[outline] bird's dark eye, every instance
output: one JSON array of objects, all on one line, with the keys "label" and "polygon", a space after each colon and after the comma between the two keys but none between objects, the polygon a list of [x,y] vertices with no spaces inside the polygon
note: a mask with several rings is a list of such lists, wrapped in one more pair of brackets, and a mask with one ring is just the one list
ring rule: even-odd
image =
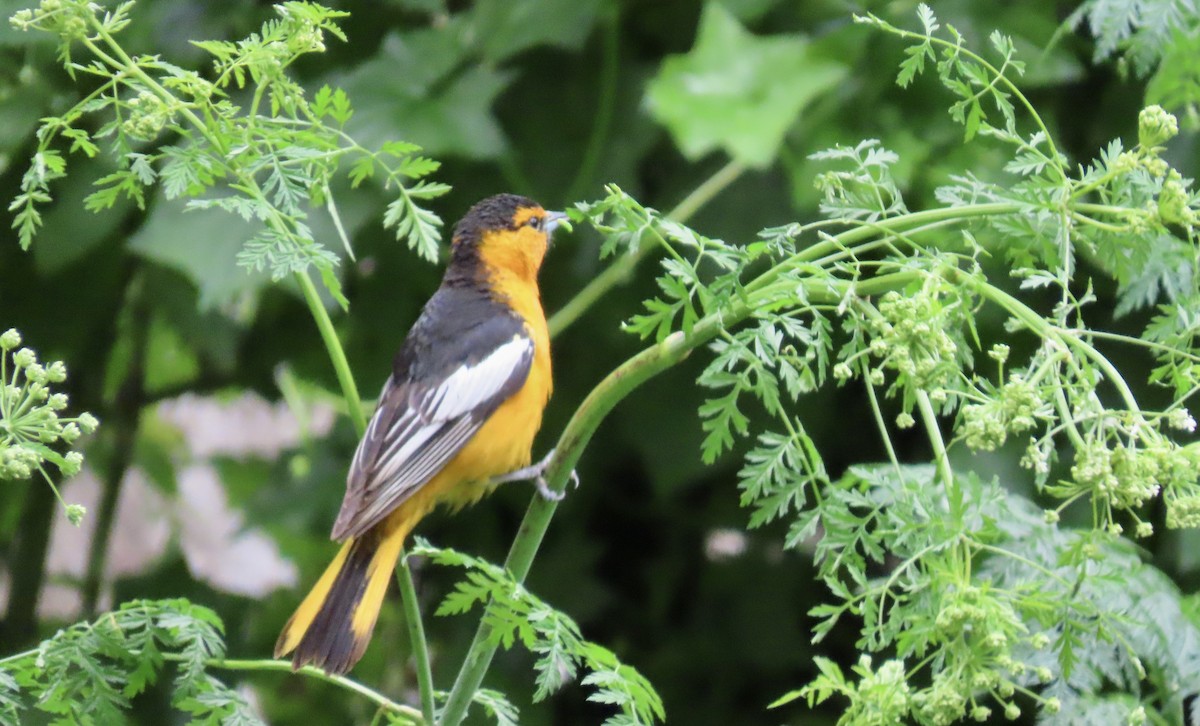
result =
[{"label": "bird's dark eye", "polygon": [[527,222],[529,226],[536,230],[541,230],[543,223],[543,218],[541,217],[535,216],[530,218]]}]

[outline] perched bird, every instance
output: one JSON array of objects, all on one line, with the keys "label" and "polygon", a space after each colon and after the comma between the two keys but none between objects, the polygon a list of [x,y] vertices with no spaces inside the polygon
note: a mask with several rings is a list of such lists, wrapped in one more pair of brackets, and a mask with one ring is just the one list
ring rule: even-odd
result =
[{"label": "perched bird", "polygon": [[361,658],[368,643],[404,541],[415,525],[439,502],[459,506],[476,501],[500,481],[536,477],[539,491],[553,498],[540,475],[549,457],[530,467],[532,444],[552,389],[549,337],[536,278],[553,232],[566,215],[547,211],[527,197],[505,194],[486,198],[472,207],[454,229],[450,261],[440,285],[405,338],[349,470],[346,491],[331,537],[344,545],[285,626],[275,646],[276,658],[292,652],[294,668],[311,663],[331,673],[345,673]]}]

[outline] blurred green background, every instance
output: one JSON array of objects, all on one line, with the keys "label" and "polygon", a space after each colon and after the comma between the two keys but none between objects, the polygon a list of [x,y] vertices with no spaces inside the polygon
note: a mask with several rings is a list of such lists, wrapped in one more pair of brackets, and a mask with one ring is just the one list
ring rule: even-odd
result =
[{"label": "blurred green background", "polygon": [[[16,326],[44,358],[68,363],[73,408],[94,412],[105,424],[87,448],[92,488],[65,489],[91,498],[83,530],[72,535],[44,482],[5,482],[0,502],[0,556],[7,574],[0,654],[18,651],[93,610],[130,598],[183,596],[214,608],[225,620],[231,657],[266,657],[286,617],[335,551],[327,539],[356,439],[348,419],[330,414],[337,385],[307,310],[293,290],[235,266],[234,257],[251,229],[222,212],[188,212],[158,198],[143,212],[129,205],[95,216],[80,204],[105,164],[74,157],[39,239],[24,253],[4,223],[0,236],[0,329]],[[527,194],[553,209],[601,196],[603,183],[614,182],[649,206],[667,211],[722,168],[734,179],[689,221],[708,236],[748,242],[759,229],[817,216],[812,151],[875,137],[902,157],[895,169],[911,210],[934,206],[934,189],[955,173],[1002,179],[1005,154],[980,143],[965,148],[942,89],[926,78],[904,92],[893,83],[903,45],[852,23],[852,13],[868,10],[906,28],[916,25],[916,2],[727,0],[706,6],[685,0],[378,0],[343,4],[348,41],[294,68],[305,87],[342,86],[357,110],[347,129],[367,148],[398,137],[418,143],[444,164],[435,177],[455,188],[429,206],[451,224],[478,198],[503,191]],[[807,611],[821,599],[804,552],[782,551],[784,523],[746,533],[735,484],[738,457],[701,465],[696,356],[624,401],[605,422],[580,462],[581,487],[562,504],[527,582],[532,591],[578,620],[585,636],[608,646],[658,686],[672,724],[833,723],[836,710],[807,714],[799,702],[769,713],[765,704],[813,677]],[[1131,37],[1118,48],[1088,31],[1061,28],[1077,5],[1033,0],[993,3],[935,2],[938,15],[980,48],[993,28],[1012,35],[1028,66],[1023,85],[1073,161],[1087,162],[1109,138],[1135,135],[1137,112],[1165,81],[1156,69],[1200,77],[1186,37]],[[351,310],[334,318],[365,397],[378,391],[404,333],[441,276],[380,228],[385,193],[369,186],[338,197],[358,257],[341,268]],[[52,42],[8,29],[0,26],[0,199],[15,195],[39,117],[62,111],[83,93],[56,64]],[[650,263],[554,340],[556,388],[537,451],[547,449],[590,388],[641,345],[619,327],[654,289]],[[209,65],[189,40],[244,38],[272,14],[269,4],[238,0],[139,0],[124,44],[192,69]],[[828,389],[804,399],[803,419],[833,472],[884,455],[859,392]],[[417,532],[436,543],[502,561],[531,492],[512,484],[459,516],[431,516]],[[246,681],[269,721],[282,724],[367,722],[368,704],[308,679],[258,673]],[[598,723],[606,712],[574,688],[533,706],[531,657],[516,651],[500,655],[485,684],[510,694],[528,724]],[[355,678],[412,701],[415,687],[398,600],[391,600]],[[599,238],[581,231],[560,237],[542,272],[544,305],[554,312],[609,263],[598,259]],[[448,688],[475,627],[473,617],[428,618],[436,684]],[[1151,540],[1154,560],[1190,591],[1198,551],[1179,535]],[[1195,176],[1194,97],[1168,97],[1188,129],[1169,150],[1173,166]],[[104,572],[85,573],[104,499],[120,504]],[[424,610],[429,614],[460,573],[423,567],[416,573]],[[1013,452],[1001,451],[974,466],[1022,487]],[[170,723],[163,694],[139,698],[133,717],[140,723]],[[846,663],[857,651],[847,629],[821,643],[818,652]],[[282,381],[296,382],[295,407],[280,406]],[[1135,330],[1138,313],[1099,326]],[[317,233],[340,253],[329,223]],[[5,17],[26,3],[0,0]],[[1112,290],[1101,289],[1099,308],[1112,306]],[[927,457],[914,437],[908,460]]]}]

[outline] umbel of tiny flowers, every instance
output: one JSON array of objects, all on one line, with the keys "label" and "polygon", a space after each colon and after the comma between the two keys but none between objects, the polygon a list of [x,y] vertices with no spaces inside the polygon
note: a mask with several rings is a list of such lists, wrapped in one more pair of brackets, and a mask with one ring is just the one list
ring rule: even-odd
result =
[{"label": "umbel of tiny flowers", "polygon": [[[82,505],[66,503],[46,470],[47,463],[56,466],[63,476],[72,476],[80,471],[84,455],[71,449],[81,435],[93,433],[99,421],[87,411],[71,418],[63,415],[68,405],[67,394],[53,392],[51,385],[64,382],[68,373],[61,360],[42,366],[32,348],[20,348],[21,336],[17,330],[10,329],[0,335],[0,479],[29,479],[36,470],[42,474],[63,506],[69,520],[78,526],[86,511]],[[57,444],[68,448],[64,453],[51,447]]]}]

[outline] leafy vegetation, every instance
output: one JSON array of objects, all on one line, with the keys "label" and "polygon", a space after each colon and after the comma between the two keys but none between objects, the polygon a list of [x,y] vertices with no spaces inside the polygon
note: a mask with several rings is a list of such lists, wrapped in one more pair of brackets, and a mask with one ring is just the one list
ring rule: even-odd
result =
[{"label": "leafy vegetation", "polygon": [[[129,601],[0,661],[0,716],[11,723],[36,710],[65,722],[163,718],[169,709],[201,722],[313,719],[459,724],[471,706],[497,723],[601,720],[611,724],[810,721],[871,724],[989,721],[1183,723],[1200,649],[1191,549],[1200,517],[1200,448],[1189,406],[1200,389],[1200,288],[1194,160],[1175,152],[1196,103],[1188,73],[1168,62],[1187,48],[1197,19],[1176,4],[1084,2],[1061,28],[1044,7],[917,9],[914,19],[867,14],[801,37],[814,18],[772,2],[714,3],[687,9],[697,37],[686,54],[675,22],[608,3],[483,2],[454,11],[438,3],[401,2],[393,12],[412,29],[389,33],[313,3],[285,2],[264,23],[239,10],[244,41],[192,41],[190,69],[156,49],[134,53],[139,7],[49,0],[13,15],[13,27],[54,37],[57,61],[83,90],[27,121],[29,167],[10,175],[16,247],[31,249],[37,272],[64,290],[91,262],[106,304],[107,336],[80,333],[99,312],[38,306],[35,287],[4,273],[21,327],[49,340],[78,338],[72,398],[106,418],[91,452],[109,470],[93,540],[106,543],[126,470],[145,469],[170,496],[186,454],[149,425],[155,399],[190,390],[277,388],[297,413],[335,399],[349,421],[275,462],[222,461],[221,479],[239,507],[315,575],[342,466],[365,417],[356,380],[383,378],[401,311],[412,312],[436,279],[369,232],[372,217],[422,259],[437,257],[442,194],[463,206],[498,183],[569,208],[609,266],[597,273],[594,250],[557,245],[544,277],[547,300],[567,300],[554,320],[560,408],[548,416],[549,486],[562,490],[578,464],[585,484],[561,505],[533,497],[518,528],[508,493],[431,531],[454,548],[417,542],[399,576],[403,608],[385,607],[376,646],[349,680],[306,669],[281,692],[235,690],[209,673],[288,670],[282,661],[226,659],[221,609],[232,649],[264,654],[295,595],[280,594],[255,607],[164,572],[117,586],[137,598],[166,588],[186,599]],[[89,413],[68,421],[46,384],[66,377],[17,351],[1,399],[6,440],[71,474],[83,461],[44,446],[96,425]],[[1086,72],[1078,53],[1097,63],[1117,58],[1147,80],[1145,104],[1107,102],[1108,113],[1080,114],[1059,88]],[[579,130],[546,102],[540,85],[578,74],[597,107]],[[81,253],[55,234],[82,206],[137,229],[127,246],[101,225]],[[0,531],[14,542],[10,563],[50,527],[5,499]],[[5,633],[33,616],[26,583],[41,588],[41,558],[15,571]],[[227,282],[233,263],[298,290],[317,329],[262,282]],[[213,238],[180,244],[181,225],[217,212]],[[579,137],[577,164],[549,158],[559,135]],[[321,73],[306,58],[341,53],[358,67]],[[469,645],[460,618],[421,618],[436,591],[434,615],[481,614]],[[84,587],[95,605],[106,544],[98,545]],[[635,59],[621,32],[632,27],[658,40]],[[603,180],[613,180],[589,203],[566,198]],[[775,168],[794,184],[783,201],[766,171]],[[642,307],[611,291],[633,276]],[[1064,32],[1086,26],[1096,40],[1089,50]],[[653,118],[674,144],[642,139]],[[656,201],[677,191],[684,201],[663,215]],[[355,308],[335,323],[325,299]],[[5,367],[20,336],[0,336]],[[25,510],[36,514],[40,488],[27,488]],[[379,136],[394,111],[400,140]],[[666,164],[656,184],[644,170]]]}]

